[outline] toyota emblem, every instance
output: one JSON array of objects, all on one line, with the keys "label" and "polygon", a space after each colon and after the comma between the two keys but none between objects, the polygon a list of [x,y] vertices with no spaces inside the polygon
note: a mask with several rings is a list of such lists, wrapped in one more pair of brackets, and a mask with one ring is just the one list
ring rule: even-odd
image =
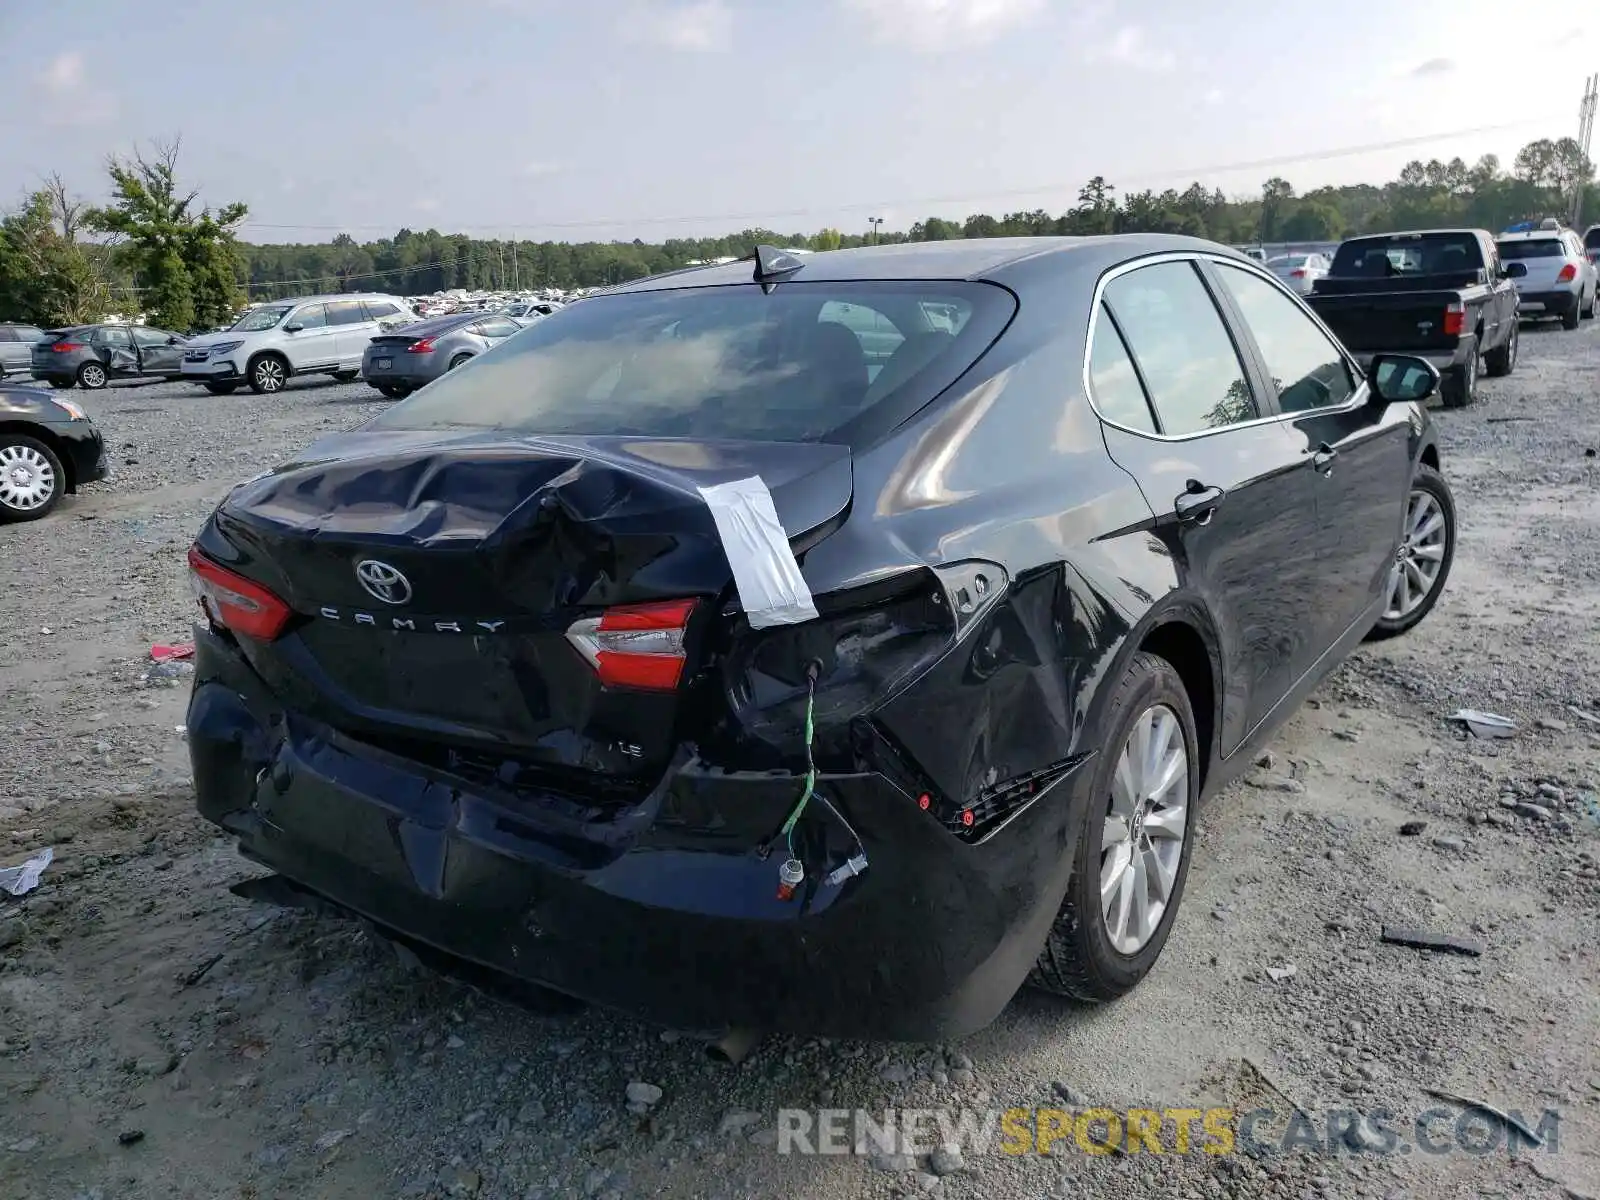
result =
[{"label": "toyota emblem", "polygon": [[396,568],[387,563],[377,560],[364,560],[356,564],[355,571],[358,581],[366,592],[381,602],[392,605],[404,605],[412,599],[412,588],[406,576]]}]

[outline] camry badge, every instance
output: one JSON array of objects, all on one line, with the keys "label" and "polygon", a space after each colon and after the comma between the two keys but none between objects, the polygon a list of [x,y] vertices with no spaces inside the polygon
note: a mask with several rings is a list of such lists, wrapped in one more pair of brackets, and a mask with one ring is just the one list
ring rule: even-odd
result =
[{"label": "camry badge", "polygon": [[358,581],[366,592],[376,599],[391,605],[404,605],[412,599],[412,588],[406,576],[396,568],[382,561],[368,559],[356,564],[355,571]]}]

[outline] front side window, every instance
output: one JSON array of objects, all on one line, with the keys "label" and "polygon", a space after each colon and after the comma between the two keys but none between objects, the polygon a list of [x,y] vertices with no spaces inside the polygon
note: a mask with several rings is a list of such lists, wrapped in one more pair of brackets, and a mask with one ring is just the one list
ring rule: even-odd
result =
[{"label": "front side window", "polygon": [[478,322],[474,328],[481,336],[492,339],[508,337],[520,331],[520,327],[514,322],[506,318],[498,316],[489,316]]},{"label": "front side window", "polygon": [[140,327],[133,330],[133,338],[136,344],[142,348],[153,348],[167,346],[172,335],[164,331]]},{"label": "front side window", "polygon": [[1155,433],[1156,428],[1145,391],[1119,332],[1102,305],[1094,329],[1090,360],[1090,384],[1096,407],[1107,420],[1127,428]]},{"label": "front side window", "polygon": [[1353,397],[1356,387],[1344,357],[1336,345],[1295,302],[1276,287],[1245,269],[1218,263],[1217,272],[1239,308],[1265,360],[1283,412],[1297,412],[1343,404]]},{"label": "front side window", "polygon": [[1220,314],[1194,264],[1180,261],[1142,267],[1109,282],[1103,296],[1143,377],[1164,433],[1177,436],[1199,433],[1253,419],[1259,415],[1239,357]]},{"label": "front side window", "polygon": [[306,330],[323,328],[328,324],[325,305],[320,304],[306,306],[296,311],[289,324],[296,324]]},{"label": "front side window", "polygon": [[284,306],[264,306],[248,311],[228,332],[262,332],[276,327],[291,310]]},{"label": "front side window", "polygon": [[[369,429],[486,428],[538,434],[616,434],[641,437],[738,438],[799,441],[820,439],[881,405],[883,419],[902,420],[946,388],[981,355],[1015,313],[1015,301],[1007,290],[983,283],[934,281],[806,283],[794,280],[766,293],[758,284],[647,290],[596,297],[521,331],[467,371],[449,373],[378,417]],[[893,344],[879,370],[869,373],[868,337],[884,334],[879,319],[893,331]],[[954,307],[961,332],[954,335],[925,316],[925,303]],[[850,313],[852,324],[822,317]]]}]

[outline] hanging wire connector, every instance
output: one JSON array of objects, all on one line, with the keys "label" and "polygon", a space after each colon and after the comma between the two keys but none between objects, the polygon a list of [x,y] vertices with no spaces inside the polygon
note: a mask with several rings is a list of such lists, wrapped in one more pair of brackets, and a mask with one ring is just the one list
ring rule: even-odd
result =
[{"label": "hanging wire connector", "polygon": [[783,865],[787,868],[791,862],[798,866],[800,861],[794,847],[793,831],[815,792],[816,770],[813,751],[815,686],[821,670],[821,664],[813,659],[806,669],[807,689],[804,728],[806,771],[802,793],[781,828],[780,833],[784,837],[789,853],[789,862]]}]

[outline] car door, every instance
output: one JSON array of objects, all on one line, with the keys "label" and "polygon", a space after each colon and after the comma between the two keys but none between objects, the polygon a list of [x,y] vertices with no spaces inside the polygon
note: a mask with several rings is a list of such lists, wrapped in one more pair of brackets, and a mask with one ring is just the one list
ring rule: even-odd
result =
[{"label": "car door", "polygon": [[1306,308],[1271,281],[1241,265],[1217,262],[1210,267],[1242,320],[1250,345],[1275,393],[1276,408],[1285,415],[1284,428],[1292,433],[1298,453],[1311,464],[1318,535],[1313,570],[1318,585],[1315,601],[1305,614],[1316,628],[1301,670],[1310,670],[1321,655],[1358,624],[1371,625],[1374,605],[1386,596],[1399,539],[1399,522],[1410,484],[1410,415],[1406,405],[1387,405],[1376,398],[1340,346]]},{"label": "car door", "polygon": [[326,369],[337,364],[336,333],[328,325],[325,305],[320,302],[302,306],[290,314],[284,323],[284,350],[294,371]]},{"label": "car door", "polygon": [[177,376],[180,372],[180,362],[183,348],[180,339],[170,332],[146,327],[134,327],[131,332],[139,362],[139,372],[144,375]]},{"label": "car door", "polygon": [[1217,629],[1224,670],[1220,751],[1229,755],[1286,695],[1300,674],[1316,593],[1310,566],[1316,552],[1316,522],[1310,464],[1279,419],[1247,355],[1241,353],[1196,259],[1169,258],[1116,273],[1104,283],[1091,337],[1090,389],[1100,413],[1109,454],[1137,481],[1155,515],[1154,529],[1178,565],[1183,586],[1209,613]]},{"label": "car door", "polygon": [[328,301],[326,306],[328,324],[334,335],[335,351],[339,365],[347,369],[359,368],[366,347],[376,330],[376,323],[369,321],[361,301],[357,300]]},{"label": "car door", "polygon": [[110,376],[133,376],[139,374],[138,359],[129,329],[121,326],[101,326],[96,332],[94,344],[97,348],[99,356],[106,365]]}]

